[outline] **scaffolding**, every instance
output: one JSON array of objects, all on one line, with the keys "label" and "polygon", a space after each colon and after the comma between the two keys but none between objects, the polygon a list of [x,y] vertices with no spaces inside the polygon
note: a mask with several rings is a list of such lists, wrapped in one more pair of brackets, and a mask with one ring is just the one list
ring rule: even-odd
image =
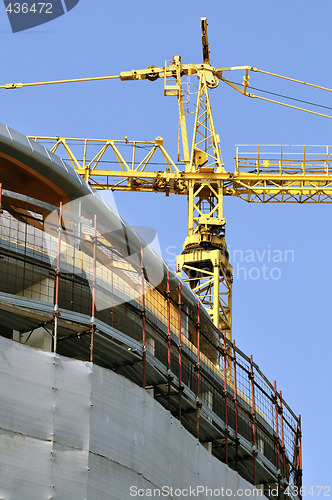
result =
[{"label": "scaffolding", "polygon": [[[217,329],[193,292],[184,285],[176,274],[163,263],[161,279],[153,283],[148,268],[158,260],[151,250],[144,248],[144,242],[127,227],[126,238],[113,231],[107,233],[100,213],[92,206],[90,213],[70,214],[61,203],[58,207],[0,188],[2,210],[0,224],[1,257],[0,262],[0,331],[2,335],[32,346],[93,362],[122,374],[143,387],[166,408],[213,454],[256,486],[261,485],[267,495],[267,486],[277,484],[280,498],[287,498],[286,489],[289,484],[300,499],[302,470],[301,457],[301,422],[284,400],[275,382],[271,384],[253,361],[224,335],[223,342]],[[128,240],[132,249],[128,253]]]}]

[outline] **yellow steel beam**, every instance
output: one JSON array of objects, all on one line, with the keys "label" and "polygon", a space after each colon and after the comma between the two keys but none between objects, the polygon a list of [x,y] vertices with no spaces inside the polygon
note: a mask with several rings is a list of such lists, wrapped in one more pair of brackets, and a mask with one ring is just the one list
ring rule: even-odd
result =
[{"label": "yellow steel beam", "polygon": [[74,83],[92,81],[104,80],[108,80],[120,78],[120,75],[110,75],[112,76],[95,77],[91,77],[75,79],[68,79],[49,81],[36,82],[26,83],[11,83],[0,85],[0,89],[7,89],[5,90],[17,89],[27,87],[37,86],[50,85],[68,83]]},{"label": "yellow steel beam", "polygon": [[[62,146],[66,155],[78,174],[84,178],[97,190],[110,189],[122,191],[131,191],[171,193],[189,196],[190,207],[200,209],[194,199],[199,196],[205,186],[209,189],[210,196],[222,203],[222,197],[218,195],[221,188],[223,196],[235,196],[250,202],[315,203],[330,203],[332,199],[332,146],[293,146],[293,150],[304,149],[301,157],[288,146],[274,146],[264,145],[256,146],[257,151],[248,153],[248,149],[253,146],[242,146],[245,150],[241,153],[237,145],[236,165],[234,173],[201,168],[200,170],[181,171],[164,147],[160,137],[155,141],[103,140],[48,137],[33,137],[32,139],[48,145],[52,151],[61,154],[58,148]],[[149,149],[142,160],[138,159],[136,163],[125,159],[119,149],[120,145],[139,146]],[[106,154],[106,145],[111,145],[115,163],[110,170],[108,162],[101,167],[101,153]],[[153,157],[150,151],[160,152],[164,162],[156,166],[150,164]],[[192,209],[189,213],[189,232],[198,228],[194,224],[194,214]],[[217,209],[213,204],[207,214],[211,216]],[[97,147],[97,152],[89,154],[91,147]],[[311,152],[308,148],[316,148],[320,153]],[[264,152],[263,148],[272,148],[271,152]],[[148,171],[148,165],[155,170]],[[221,214],[223,207],[218,207]],[[78,153],[76,145],[81,149]]]}]

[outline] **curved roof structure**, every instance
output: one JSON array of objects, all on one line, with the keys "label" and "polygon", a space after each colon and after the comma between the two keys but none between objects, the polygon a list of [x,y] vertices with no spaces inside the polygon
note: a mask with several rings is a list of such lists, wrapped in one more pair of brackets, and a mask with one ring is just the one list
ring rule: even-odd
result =
[{"label": "curved roof structure", "polygon": [[0,164],[1,178],[6,180],[6,189],[25,194],[29,191],[30,196],[55,205],[61,199],[63,201],[83,196],[92,192],[91,188],[76,174],[76,172],[57,156],[36,142],[30,139],[6,125],[0,124]]}]

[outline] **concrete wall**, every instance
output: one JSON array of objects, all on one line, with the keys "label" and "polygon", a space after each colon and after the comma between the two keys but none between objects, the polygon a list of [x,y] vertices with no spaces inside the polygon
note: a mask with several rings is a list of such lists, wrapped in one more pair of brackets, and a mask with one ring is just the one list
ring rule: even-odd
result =
[{"label": "concrete wall", "polygon": [[[215,458],[145,391],[121,376],[90,363],[63,357],[31,348],[10,340],[0,337],[0,499],[19,500],[57,499],[66,500],[122,500],[126,499],[159,497],[153,489],[168,487],[163,498],[186,498],[187,488],[192,488],[191,497],[208,498],[231,496],[235,498],[257,496],[258,491],[225,465]],[[223,493],[206,491],[198,494],[197,486],[207,487],[216,490],[224,489]],[[146,492],[138,497],[139,488]]]}]

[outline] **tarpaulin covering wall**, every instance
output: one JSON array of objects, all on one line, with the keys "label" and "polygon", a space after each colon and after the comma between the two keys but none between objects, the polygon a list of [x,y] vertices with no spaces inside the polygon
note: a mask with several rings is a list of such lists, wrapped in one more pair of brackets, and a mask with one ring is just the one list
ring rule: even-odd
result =
[{"label": "tarpaulin covering wall", "polygon": [[[0,498],[4,500],[29,500],[50,499],[73,500],[122,500],[132,498],[140,487],[147,498],[153,488],[173,488],[173,493],[163,498],[182,498],[175,494],[188,488],[206,487],[217,490],[222,488],[232,490],[236,498],[236,491],[240,489],[244,496],[253,491],[254,487],[214,457],[173,417],[144,390],[122,376],[93,364],[37,350],[0,337],[0,371],[1,375],[0,396]],[[201,498],[211,497],[209,490],[196,495]]]}]

